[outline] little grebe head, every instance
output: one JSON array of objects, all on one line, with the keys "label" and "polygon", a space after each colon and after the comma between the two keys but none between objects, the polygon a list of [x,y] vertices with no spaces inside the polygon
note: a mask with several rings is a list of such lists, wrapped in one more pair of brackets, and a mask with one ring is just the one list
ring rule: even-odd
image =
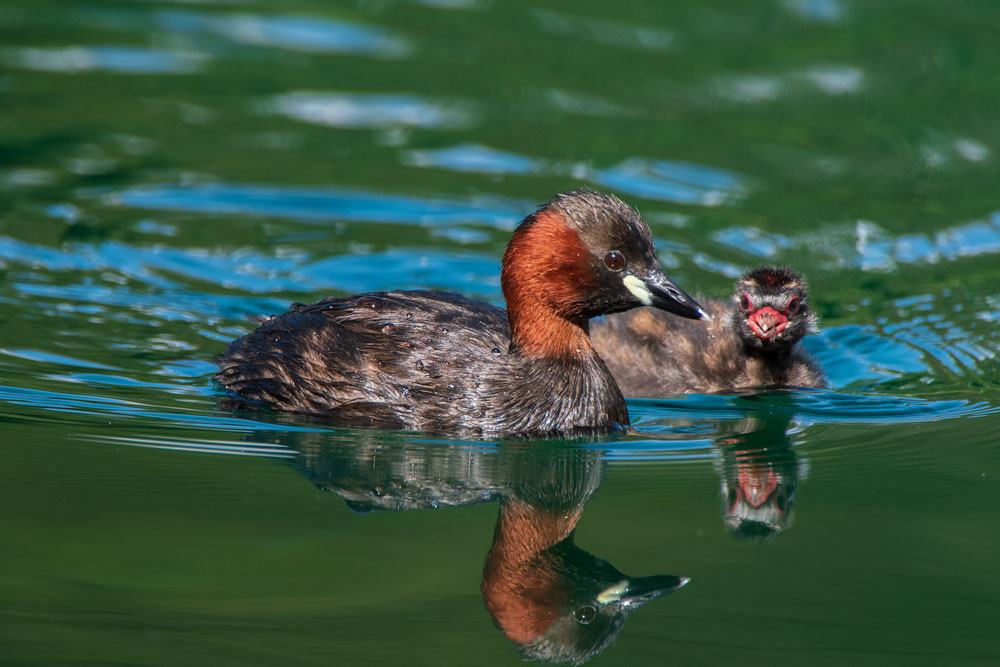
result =
[{"label": "little grebe head", "polygon": [[502,262],[501,283],[506,300],[514,348],[530,355],[558,356],[572,351],[566,325],[586,334],[588,319],[601,315],[624,311],[641,305],[652,306],[691,319],[710,319],[706,312],[668,277],[660,265],[650,230],[636,211],[616,197],[587,190],[576,190],[559,194],[520,224],[512,237]]},{"label": "little grebe head", "polygon": [[752,350],[771,351],[790,349],[807,334],[817,332],[816,317],[809,308],[806,283],[802,276],[788,268],[769,266],[755,267],[743,274],[737,282],[733,302],[735,306],[732,316],[733,329],[743,341],[747,348]]}]

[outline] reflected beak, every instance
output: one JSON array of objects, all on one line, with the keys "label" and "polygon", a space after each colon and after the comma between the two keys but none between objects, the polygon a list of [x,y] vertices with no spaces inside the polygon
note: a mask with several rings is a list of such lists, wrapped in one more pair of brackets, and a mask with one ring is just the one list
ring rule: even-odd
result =
[{"label": "reflected beak", "polygon": [[650,601],[670,594],[675,592],[684,586],[691,580],[687,577],[680,577],[669,575],[659,575],[655,576],[643,577],[629,579],[627,586],[622,597],[622,602],[634,606],[638,606]]},{"label": "reflected beak", "polygon": [[678,287],[663,270],[655,269],[642,278],[631,274],[624,276],[623,281],[626,287],[643,305],[655,307],[685,318],[711,321],[711,316],[691,297]]}]

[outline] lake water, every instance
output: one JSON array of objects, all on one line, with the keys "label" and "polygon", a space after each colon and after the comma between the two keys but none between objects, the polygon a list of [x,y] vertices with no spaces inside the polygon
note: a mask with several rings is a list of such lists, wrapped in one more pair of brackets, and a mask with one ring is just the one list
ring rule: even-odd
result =
[{"label": "lake water", "polygon": [[[438,0],[129,2],[12,0],[0,7],[0,546],[0,662],[15,665],[518,665],[525,645],[537,655],[607,665],[994,665],[1000,663],[1000,446],[1000,90],[994,2],[713,1],[697,3]],[[499,259],[515,222],[557,191],[581,186],[617,193],[644,213],[668,271],[686,291],[724,298],[742,268],[766,262],[790,264],[806,273],[824,330],[805,342],[832,378],[832,390],[629,401],[638,434],[568,442],[470,442],[341,428],[300,418],[226,410],[211,382],[214,356],[263,316],[324,296],[390,288],[441,288],[500,304]],[[688,585],[637,610],[620,631],[607,608],[585,602],[617,581],[626,575],[690,577]],[[505,547],[528,530],[556,535],[510,579]],[[560,618],[546,637],[531,632],[541,618]]]}]

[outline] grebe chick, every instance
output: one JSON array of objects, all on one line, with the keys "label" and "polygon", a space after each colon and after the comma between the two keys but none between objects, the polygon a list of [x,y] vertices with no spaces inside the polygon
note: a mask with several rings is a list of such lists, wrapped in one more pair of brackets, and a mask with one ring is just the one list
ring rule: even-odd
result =
[{"label": "grebe chick", "polygon": [[817,318],[809,308],[806,283],[798,273],[784,267],[762,266],[747,271],[737,281],[734,296],[727,302],[708,302],[707,308],[714,320],[708,326],[663,317],[648,308],[610,317],[593,327],[592,340],[625,395],[631,397],[654,397],[682,393],[707,393],[767,386],[828,387],[821,367],[797,344],[806,334],[818,332]]},{"label": "grebe chick", "polygon": [[258,407],[322,416],[339,422],[410,430],[498,435],[550,435],[606,431],[628,427],[629,419],[624,398],[590,341],[588,319],[648,304],[687,318],[708,318],[699,305],[672,282],[659,263],[650,231],[637,212],[614,196],[579,189],[558,195],[518,224],[502,260],[501,283],[507,310],[449,293],[426,291],[397,291],[328,298],[268,319],[255,331],[231,343],[221,357],[216,380],[235,398]]}]

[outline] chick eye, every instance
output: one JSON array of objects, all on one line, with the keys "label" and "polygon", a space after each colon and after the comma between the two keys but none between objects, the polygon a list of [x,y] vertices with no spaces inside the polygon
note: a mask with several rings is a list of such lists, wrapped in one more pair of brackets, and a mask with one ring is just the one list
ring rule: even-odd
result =
[{"label": "chick eye", "polygon": [[780,489],[778,493],[776,499],[776,506],[779,512],[783,512],[787,509],[788,505],[788,494],[784,489]]},{"label": "chick eye", "polygon": [[612,271],[618,272],[624,269],[627,263],[624,255],[618,251],[612,250],[606,254],[603,260],[605,267]]},{"label": "chick eye", "polygon": [[585,606],[574,611],[573,614],[576,621],[582,625],[587,625],[595,618],[597,613],[594,607],[590,606]]},{"label": "chick eye", "polygon": [[793,296],[789,301],[787,305],[785,310],[787,314],[793,315],[797,314],[801,308],[801,301],[799,297]]},{"label": "chick eye", "polygon": [[739,307],[742,312],[748,312],[752,309],[752,304],[750,298],[746,293],[742,293],[739,298]]}]

